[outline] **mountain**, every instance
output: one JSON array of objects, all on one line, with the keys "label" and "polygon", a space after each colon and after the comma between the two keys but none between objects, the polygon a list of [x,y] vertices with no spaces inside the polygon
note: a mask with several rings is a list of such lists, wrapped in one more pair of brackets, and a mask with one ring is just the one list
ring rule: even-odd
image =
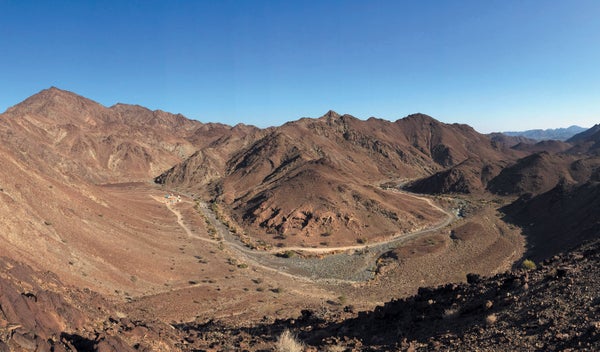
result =
[{"label": "mountain", "polygon": [[[444,124],[426,115],[416,114],[394,122],[371,118],[365,121],[330,111],[318,119],[304,118],[267,131],[244,149],[237,145],[225,149],[235,151],[224,164],[216,162],[213,148],[201,148],[195,155],[158,177],[156,181],[171,187],[185,186],[197,192],[212,188],[211,198],[222,205],[235,222],[241,224],[249,236],[274,245],[283,237],[287,243],[306,246],[323,246],[323,234],[335,234],[326,240],[327,244],[348,245],[364,239],[370,241],[387,237],[398,232],[408,232],[439,218],[441,213],[424,209],[423,204],[400,193],[391,194],[378,188],[382,182],[400,183],[404,180],[423,177],[462,163],[471,158],[494,160],[515,160],[518,153],[493,146],[489,138],[478,133],[469,126]],[[207,170],[217,170],[207,176]],[[224,150],[221,143],[217,149]]]},{"label": "mountain", "polygon": [[[597,350],[597,330],[593,317],[596,243],[550,260],[558,251],[598,237],[598,191],[600,163],[594,130],[570,142],[532,142],[521,137],[485,136],[463,124],[447,124],[420,113],[394,121],[371,118],[364,120],[330,111],[318,118],[304,118],[265,130],[242,124],[234,126],[190,120],[184,116],[127,104],[105,106],[70,92],[51,87],[0,113],[0,349],[21,351],[190,350],[272,350],[283,327],[295,330],[314,349],[396,349],[491,348],[517,343],[523,350],[573,348]],[[527,274],[521,271],[499,274],[521,265],[525,257],[559,266]],[[574,320],[555,319],[561,300],[565,300]],[[536,336],[517,334],[525,328]]]},{"label": "mountain", "polygon": [[503,133],[495,132],[497,133],[492,133],[487,135],[492,141],[496,146],[501,147],[509,148],[519,144],[535,144],[537,141],[534,139],[527,138],[522,136],[510,136]]},{"label": "mountain", "polygon": [[589,153],[592,153],[596,155],[600,155],[600,123],[587,130],[581,133],[574,136],[567,141],[575,146],[568,152],[577,155]]},{"label": "mountain", "polygon": [[406,185],[405,189],[416,193],[435,194],[460,193],[465,194],[476,194],[484,192],[490,180],[499,174],[506,165],[507,161],[485,161],[475,157],[468,159],[457,165],[436,173],[432,175],[412,182]]},{"label": "mountain", "polygon": [[572,137],[567,140],[567,142],[574,143],[590,142],[597,143],[600,139],[600,124],[597,124],[589,129],[582,131],[582,132],[572,136]]},{"label": "mountain", "polygon": [[515,150],[525,151],[535,153],[541,152],[558,153],[566,151],[572,148],[572,144],[556,140],[543,140],[536,143],[525,143],[521,142],[517,144],[510,147]]},{"label": "mountain", "polygon": [[587,129],[582,127],[573,125],[567,128],[547,129],[537,129],[515,132],[501,132],[508,136],[513,136],[524,137],[535,140],[556,140],[565,141],[573,136],[586,130]]},{"label": "mountain", "polygon": [[521,159],[518,162],[503,169],[497,176],[490,180],[487,187],[492,193],[504,195],[509,194],[536,193],[542,193],[554,187],[560,180],[569,177],[570,179],[568,167],[570,159],[545,152],[539,152]]},{"label": "mountain", "polygon": [[151,111],[142,107],[120,104],[107,108],[95,102],[72,93],[55,88],[49,88],[10,108],[0,116],[0,134],[6,147],[25,155],[29,166],[35,168],[51,166],[52,170],[46,169],[44,173],[56,172],[66,177],[78,178],[95,183],[101,183],[144,180],[191,155],[195,148],[192,142],[194,133],[202,124],[196,121],[189,120],[180,115],[175,115],[159,111]]},{"label": "mountain", "polygon": [[[167,254],[155,259],[147,253],[161,254],[178,248],[178,240],[168,237],[168,244],[162,244],[157,249],[155,241],[179,228],[167,230],[160,222],[168,222],[173,214],[153,200],[165,193],[153,188],[152,178],[193,154],[197,149],[223,139],[239,130],[257,130],[248,126],[233,127],[217,124],[205,124],[176,115],[132,105],[118,104],[108,108],[73,93],[51,87],[0,113],[0,200],[0,252],[23,261],[36,269],[44,268],[58,274],[65,282],[83,287],[92,286],[102,292],[124,291],[131,293],[164,286],[165,280],[187,277],[185,272],[173,274],[170,269],[174,267]],[[198,260],[182,257],[185,266]],[[137,285],[129,279],[134,276],[139,280]],[[140,267],[154,268],[150,271],[140,271]]]}]

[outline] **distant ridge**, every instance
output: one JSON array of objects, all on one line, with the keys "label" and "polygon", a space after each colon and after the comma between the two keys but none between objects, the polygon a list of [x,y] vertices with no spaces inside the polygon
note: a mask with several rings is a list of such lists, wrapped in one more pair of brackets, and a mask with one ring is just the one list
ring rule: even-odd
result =
[{"label": "distant ridge", "polygon": [[510,136],[517,137],[524,137],[536,140],[558,140],[565,141],[573,136],[588,129],[583,127],[573,125],[567,128],[547,129],[535,129],[523,131],[515,131],[501,132],[504,134]]}]

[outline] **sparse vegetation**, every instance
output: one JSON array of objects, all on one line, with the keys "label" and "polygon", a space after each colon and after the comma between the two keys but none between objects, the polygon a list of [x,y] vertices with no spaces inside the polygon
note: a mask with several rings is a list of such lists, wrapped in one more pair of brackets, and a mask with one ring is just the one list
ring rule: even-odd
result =
[{"label": "sparse vegetation", "polygon": [[286,250],[288,251],[282,252],[277,254],[277,256],[284,258],[290,258],[295,256],[296,254],[296,252],[290,250]]},{"label": "sparse vegetation", "polygon": [[533,270],[537,268],[536,263],[529,259],[525,259],[527,260],[524,260],[521,266],[525,269],[528,270]]},{"label": "sparse vegetation", "polygon": [[286,328],[280,336],[277,342],[276,347],[276,351],[281,352],[300,352],[304,350],[305,346],[302,342],[298,341],[297,337]]}]

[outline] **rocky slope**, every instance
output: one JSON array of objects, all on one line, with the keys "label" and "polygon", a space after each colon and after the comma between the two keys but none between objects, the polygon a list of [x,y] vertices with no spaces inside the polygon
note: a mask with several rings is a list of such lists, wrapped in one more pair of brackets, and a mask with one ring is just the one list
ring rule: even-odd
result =
[{"label": "rocky slope", "polygon": [[591,128],[574,136],[567,141],[575,145],[570,152],[574,154],[587,153],[593,153],[596,155],[600,155],[600,123]]},{"label": "rocky slope", "polygon": [[571,178],[569,172],[568,165],[572,159],[563,157],[545,152],[540,152],[521,159],[516,163],[503,169],[498,175],[491,180],[487,186],[488,190],[494,193],[503,195],[510,194],[521,194],[526,192],[533,193],[541,193],[547,191],[555,186],[560,179]]},{"label": "rocky slope", "polygon": [[391,301],[371,311],[358,313],[350,306],[331,311],[304,310],[300,317],[249,326],[228,326],[214,322],[199,324],[186,324],[181,327],[195,337],[195,348],[234,349],[258,350],[273,345],[281,332],[288,329],[297,334],[299,340],[305,343],[308,351],[346,350],[353,351],[437,351],[441,350],[452,351],[476,350],[481,351],[597,351],[600,347],[600,284],[599,279],[600,241],[595,241],[539,263],[539,268],[531,270],[521,269],[487,278],[472,275],[468,276],[468,283],[446,285],[435,288],[421,288],[416,296]]},{"label": "rocky slope", "polygon": [[147,180],[188,157],[197,149],[225,135],[232,127],[215,124],[204,124],[184,117],[160,111],[152,111],[139,106],[120,104],[107,108],[93,101],[70,92],[53,87],[42,91],[9,109],[0,116],[0,135],[5,146],[16,153],[20,160],[33,170],[46,174],[54,174],[87,182],[96,183],[122,182]]},{"label": "rocky slope", "polygon": [[552,189],[536,196],[529,194],[521,197],[513,203],[503,208],[508,220],[522,227],[528,243],[528,257],[539,260],[555,254],[564,248],[591,239],[597,238],[600,231],[600,175],[597,170],[590,181],[579,185],[575,185],[562,182]]},{"label": "rocky slope", "polygon": [[120,104],[107,108],[95,102],[72,93],[55,88],[49,88],[8,109],[0,118],[0,134],[5,145],[13,150],[28,167],[46,174],[58,174],[66,178],[80,179],[87,182],[97,183],[120,182],[146,179],[190,155],[196,149],[190,140],[195,130],[202,125],[198,122],[189,120],[180,115],[174,115],[159,111],[151,111],[142,107]]},{"label": "rocky slope", "polygon": [[[360,238],[370,240],[417,228],[428,222],[436,221],[436,214],[400,195],[383,197],[377,187],[384,182],[395,185],[405,180],[426,176],[438,171],[473,163],[472,160],[489,160],[491,164],[515,160],[519,153],[506,148],[493,145],[489,138],[464,125],[447,125],[421,113],[393,122],[372,118],[366,121],[331,111],[317,119],[302,119],[254,135],[255,141],[244,146],[240,139],[227,140],[234,144],[226,150],[236,150],[225,163],[219,163],[214,155],[216,149],[223,150],[224,144],[199,150],[196,154],[156,179],[160,183],[170,186],[187,187],[197,192],[212,188],[211,197],[222,205],[227,213],[250,235],[272,244],[279,238],[284,237],[307,246],[322,246],[324,242],[345,242],[349,244]],[[478,178],[485,180],[500,171],[498,167],[479,163],[473,167],[480,167]],[[323,234],[336,234],[336,239],[322,239]],[[480,182],[473,187],[481,189],[485,186]],[[456,189],[462,186],[448,186],[447,189]]]},{"label": "rocky slope", "polygon": [[457,193],[460,194],[479,194],[485,191],[490,181],[501,172],[508,162],[506,161],[484,161],[478,157],[472,157],[457,165],[436,173],[430,176],[412,182],[405,186],[407,190],[418,193],[437,194]]},{"label": "rocky slope", "polygon": [[133,323],[124,317],[111,302],[102,296],[88,289],[79,289],[64,284],[52,273],[35,271],[30,267],[7,257],[0,257],[0,351],[153,351],[162,350],[175,351],[180,350],[177,346],[180,336],[177,332],[173,332],[171,327],[163,323],[151,321]]}]

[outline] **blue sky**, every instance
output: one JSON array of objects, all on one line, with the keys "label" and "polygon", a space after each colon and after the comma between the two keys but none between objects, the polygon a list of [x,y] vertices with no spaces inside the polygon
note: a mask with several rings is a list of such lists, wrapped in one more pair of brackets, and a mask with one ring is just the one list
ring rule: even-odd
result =
[{"label": "blue sky", "polygon": [[371,116],[394,120],[418,111],[445,122],[467,123],[482,132],[562,127],[576,124],[588,127],[600,122],[600,1],[508,1],[398,1],[248,1],[14,1],[0,0],[0,112],[45,88],[55,86],[77,93],[109,106],[121,101],[180,114],[205,122],[244,123],[265,127],[304,117],[319,117],[330,109],[365,119]]}]

